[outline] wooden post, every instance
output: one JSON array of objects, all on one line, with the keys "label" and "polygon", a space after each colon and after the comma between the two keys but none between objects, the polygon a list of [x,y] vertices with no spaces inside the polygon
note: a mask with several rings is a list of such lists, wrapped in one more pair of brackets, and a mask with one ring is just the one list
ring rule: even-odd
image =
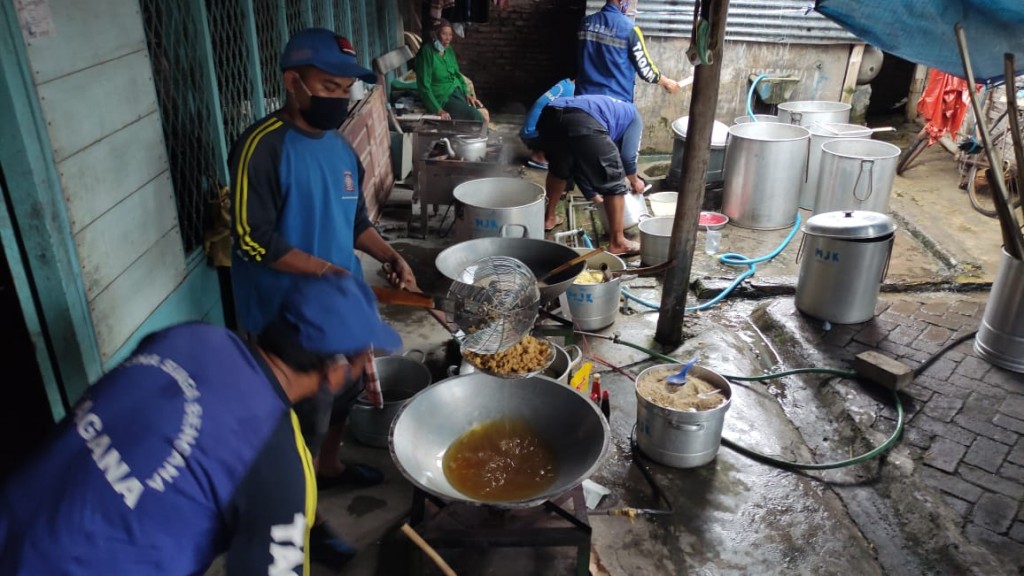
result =
[{"label": "wooden post", "polygon": [[683,321],[693,256],[696,251],[696,239],[700,212],[704,199],[706,175],[709,162],[711,140],[716,111],[723,56],[725,31],[729,0],[710,0],[710,21],[709,46],[713,47],[713,59],[710,65],[699,65],[695,68],[692,95],[689,111],[689,122],[681,171],[684,176],[681,181],[670,246],[670,256],[675,263],[666,274],[655,338],[660,343],[674,346],[681,343]]},{"label": "wooden post", "polygon": [[862,63],[865,46],[863,43],[858,43],[851,48],[851,52],[848,63],[846,74],[840,96],[840,101],[844,103],[850,103],[857,85],[857,80]]}]

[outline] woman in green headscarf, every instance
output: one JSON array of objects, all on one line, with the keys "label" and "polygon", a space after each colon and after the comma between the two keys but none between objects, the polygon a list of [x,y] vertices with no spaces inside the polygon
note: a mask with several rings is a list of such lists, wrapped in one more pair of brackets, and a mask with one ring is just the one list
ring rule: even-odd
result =
[{"label": "woman in green headscarf", "polygon": [[432,42],[422,44],[415,60],[415,69],[418,95],[429,112],[438,114],[442,119],[468,120],[489,122],[488,112],[475,94],[471,93],[459,68],[454,50],[451,45],[454,34],[451,24],[445,20],[440,20],[434,28]]}]

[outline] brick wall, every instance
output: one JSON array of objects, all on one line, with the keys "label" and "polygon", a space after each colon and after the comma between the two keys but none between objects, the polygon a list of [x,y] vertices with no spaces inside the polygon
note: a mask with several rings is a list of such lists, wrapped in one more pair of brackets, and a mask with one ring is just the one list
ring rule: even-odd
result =
[{"label": "brick wall", "polygon": [[510,0],[507,10],[490,9],[489,23],[483,24],[471,24],[467,29],[465,38],[456,38],[453,43],[457,52],[461,69],[474,83],[480,99],[493,111],[517,112],[529,107],[540,95],[558,81],[574,73],[576,30],[579,21],[585,13],[585,2],[581,0]]}]

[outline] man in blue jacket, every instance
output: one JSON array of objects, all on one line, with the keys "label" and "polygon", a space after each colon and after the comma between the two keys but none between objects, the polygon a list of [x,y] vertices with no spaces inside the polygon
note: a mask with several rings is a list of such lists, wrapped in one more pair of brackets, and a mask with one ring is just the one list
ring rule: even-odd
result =
[{"label": "man in blue jacket", "polygon": [[349,275],[301,278],[284,297],[279,313],[262,329],[255,344],[247,344],[225,328],[189,322],[162,330],[145,338],[129,358],[90,387],[47,444],[35,457],[10,477],[0,492],[0,575],[188,575],[204,573],[215,558],[225,553],[227,575],[308,575],[310,533],[318,496],[313,465],[291,405],[323,388],[336,392],[357,382],[368,360],[368,349],[398,351],[402,339],[378,317],[374,295],[366,284]]},{"label": "man in blue jacket", "polygon": [[636,108],[633,104],[602,95],[586,95],[556,99],[544,108],[537,125],[541,144],[550,163],[546,183],[547,205],[545,227],[549,228],[557,224],[556,211],[558,202],[570,177],[578,184],[585,195],[604,203],[610,227],[608,252],[621,255],[637,252],[639,246],[625,238],[623,221],[625,208],[624,194],[643,194],[644,182],[637,176],[637,162],[642,123]]},{"label": "man in blue jacket", "polygon": [[519,133],[520,138],[530,151],[531,156],[527,163],[530,167],[546,171],[548,165],[545,155],[539,144],[536,126],[544,107],[549,103],[560,97],[574,96],[574,80],[566,77],[557,83],[537,99],[525,117],[524,123]]},{"label": "man in blue jacket", "polygon": [[578,32],[576,95],[606,95],[627,102],[634,102],[635,79],[637,74],[646,82],[660,85],[671,94],[679,90],[679,83],[663,75],[652,60],[639,27],[625,14],[629,5],[629,0],[607,0],[606,4],[600,11],[585,17],[581,22]]}]

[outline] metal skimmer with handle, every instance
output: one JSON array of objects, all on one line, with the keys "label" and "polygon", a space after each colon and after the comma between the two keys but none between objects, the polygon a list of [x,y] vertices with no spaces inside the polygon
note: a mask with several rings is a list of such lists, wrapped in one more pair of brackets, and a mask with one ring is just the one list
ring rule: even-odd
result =
[{"label": "metal skimmer with handle", "polygon": [[540,296],[535,275],[522,261],[506,256],[487,256],[467,267],[461,281],[453,281],[446,298],[453,306],[454,321],[466,334],[462,344],[462,349],[482,354],[494,354],[512,347],[530,333],[538,316]]}]

